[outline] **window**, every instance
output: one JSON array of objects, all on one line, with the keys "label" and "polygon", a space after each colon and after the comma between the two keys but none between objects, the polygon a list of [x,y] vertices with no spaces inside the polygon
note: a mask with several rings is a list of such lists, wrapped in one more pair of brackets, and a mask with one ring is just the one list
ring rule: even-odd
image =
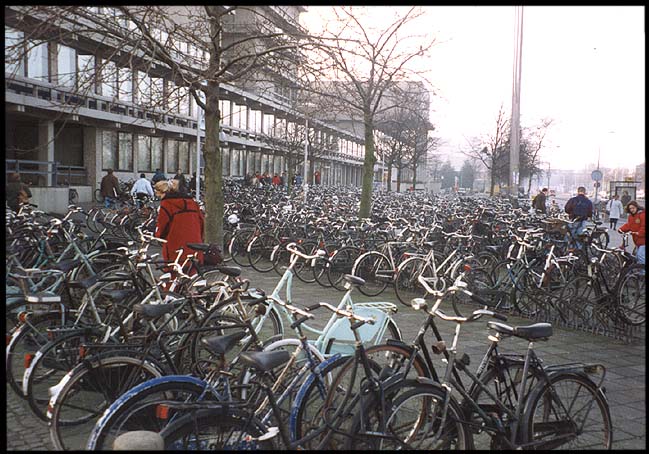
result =
[{"label": "window", "polygon": [[87,55],[77,54],[76,58],[77,60],[77,67],[78,89],[80,93],[95,93],[95,55]]},{"label": "window", "polygon": [[219,108],[221,116],[221,122],[223,125],[232,126],[231,113],[231,102],[228,100],[219,100]]},{"label": "window", "polygon": [[248,125],[248,129],[253,132],[261,132],[261,119],[262,115],[261,111],[250,109],[250,124]]},{"label": "window", "polygon": [[227,176],[235,174],[232,168],[232,166],[233,162],[229,160],[233,157],[229,149],[227,148],[223,148],[221,149],[222,155],[222,164],[223,176]]},{"label": "window", "polygon": [[25,66],[23,48],[24,50],[24,35],[22,31],[15,30],[5,26],[5,72],[14,75],[24,76]]},{"label": "window", "polygon": [[138,135],[137,170],[138,172],[153,171],[151,160],[151,141],[149,136],[143,135]]},{"label": "window", "polygon": [[241,115],[240,106],[235,103],[232,103],[231,108],[231,116],[232,120],[231,125],[233,127],[239,128],[241,123]]},{"label": "window", "polygon": [[154,169],[158,168],[161,169],[163,168],[163,137],[151,137],[151,168]]},{"label": "window", "polygon": [[197,168],[196,161],[196,142],[194,141],[190,141],[189,144],[189,158],[192,170],[193,168],[195,173]]},{"label": "window", "polygon": [[264,114],[263,119],[263,130],[262,132],[267,135],[271,135],[274,127],[274,115],[272,114]]},{"label": "window", "polygon": [[151,77],[150,94],[151,105],[163,109],[166,107],[163,102],[164,98],[164,78]]},{"label": "window", "polygon": [[120,101],[131,102],[133,101],[133,84],[132,79],[133,75],[131,70],[128,68],[118,68],[118,97]]},{"label": "window", "polygon": [[181,87],[178,89],[179,99],[179,114],[190,116],[190,98],[189,89],[186,87]]},{"label": "window", "polygon": [[136,88],[135,92],[136,102],[146,105],[150,105],[151,101],[151,78],[145,73],[141,71],[138,71],[136,79]]},{"label": "window", "polygon": [[103,131],[102,136],[102,166],[104,170],[110,168],[115,169],[116,160],[118,148],[117,135],[117,131]]},{"label": "window", "polygon": [[74,49],[63,45],[58,45],[57,64],[57,72],[58,84],[64,86],[74,88],[76,85],[76,53]]},{"label": "window", "polygon": [[27,77],[35,79],[39,79],[45,81],[49,81],[48,50],[48,44],[46,43],[37,44],[31,40],[28,44],[29,49],[27,59]]},{"label": "window", "polygon": [[167,159],[167,172],[171,174],[175,175],[178,168],[178,152],[177,141],[174,139],[167,139],[167,151],[166,155]]},{"label": "window", "polygon": [[185,141],[177,141],[178,151],[178,164],[179,168],[183,170],[184,173],[188,173],[190,168],[189,163],[189,142]]},{"label": "window", "polygon": [[118,133],[119,139],[118,158],[118,166],[119,170],[133,170],[132,164],[133,162],[133,137],[131,133],[122,133]]},{"label": "window", "polygon": [[114,97],[117,93],[117,68],[114,62],[110,61],[103,60],[103,66],[101,69],[101,95],[107,97]]}]

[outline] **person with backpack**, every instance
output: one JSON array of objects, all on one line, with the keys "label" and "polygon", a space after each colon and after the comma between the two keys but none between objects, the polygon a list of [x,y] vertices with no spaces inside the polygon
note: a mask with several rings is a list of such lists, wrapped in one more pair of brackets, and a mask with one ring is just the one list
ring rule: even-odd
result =
[{"label": "person with backpack", "polygon": [[628,218],[626,223],[617,230],[621,233],[631,232],[634,243],[636,247],[636,257],[639,264],[645,264],[645,238],[646,234],[645,227],[645,210],[635,201],[630,201],[624,210],[628,213]]},{"label": "person with backpack", "polygon": [[546,204],[548,189],[544,187],[534,198],[532,202],[532,206],[537,213],[541,213],[546,214],[547,210],[546,208]]},{"label": "person with backpack", "polygon": [[[155,189],[156,195],[161,198],[160,206],[157,218],[155,237],[167,240],[162,246],[162,255],[165,261],[174,261],[177,255],[176,250],[183,249],[179,263],[182,263],[189,254],[198,254],[198,262],[203,264],[203,254],[192,250],[187,247],[187,243],[202,243],[204,231],[204,217],[196,201],[189,195],[178,190],[179,184],[178,180],[156,182]],[[191,268],[186,274],[195,274],[196,270]]]},{"label": "person with backpack", "polygon": [[[572,222],[568,227],[573,237],[574,238],[583,232],[587,219],[592,218],[593,208],[593,203],[587,198],[585,187],[581,186],[577,190],[577,196],[570,198],[566,204],[564,210],[569,215]],[[581,242],[575,242],[580,248]]]}]

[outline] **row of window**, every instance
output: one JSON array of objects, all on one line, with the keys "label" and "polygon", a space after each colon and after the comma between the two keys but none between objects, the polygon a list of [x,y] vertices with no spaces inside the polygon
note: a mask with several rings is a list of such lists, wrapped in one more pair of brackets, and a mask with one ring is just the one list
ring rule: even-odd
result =
[{"label": "row of window", "polygon": [[[5,72],[57,84],[86,93],[93,93],[127,102],[164,108],[174,113],[195,117],[197,108],[196,103],[186,87],[178,87],[172,82],[163,78],[150,76],[144,72],[124,67],[120,67],[114,62],[81,52],[68,46],[52,43],[39,43],[24,39],[23,32],[5,26],[5,45],[8,50],[5,57]],[[276,137],[282,137],[299,133],[298,124],[228,100],[220,100],[221,121],[222,125]],[[323,130],[310,128],[310,135],[314,140],[313,145],[322,146],[329,150],[361,158],[364,154],[364,145],[345,139],[340,138]],[[50,63],[48,46],[54,46],[51,54],[57,58]],[[14,52],[16,46],[22,46],[24,52]],[[13,59],[11,55],[22,55],[20,59]],[[166,100],[166,106],[159,105],[162,100]]]}]

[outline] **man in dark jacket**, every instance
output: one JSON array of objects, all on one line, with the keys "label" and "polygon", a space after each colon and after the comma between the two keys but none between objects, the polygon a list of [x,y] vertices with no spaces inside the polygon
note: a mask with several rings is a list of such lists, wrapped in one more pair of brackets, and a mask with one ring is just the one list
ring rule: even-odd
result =
[{"label": "man in dark jacket", "polygon": [[[585,187],[578,187],[576,196],[569,199],[565,206],[565,212],[569,214],[572,224],[567,225],[574,237],[582,233],[588,218],[592,217],[593,207],[592,203],[586,196],[586,191]],[[582,244],[577,241],[577,245],[579,246]]]},{"label": "man in dark jacket", "polygon": [[22,191],[27,198],[31,198],[32,194],[27,185],[21,181],[20,174],[16,173],[11,173],[8,178],[8,182],[6,186],[6,203],[14,212],[18,212],[20,207],[19,200],[19,195]]},{"label": "man in dark jacket", "polygon": [[167,178],[165,174],[158,168],[156,168],[154,174],[152,178],[152,184],[154,187],[156,183],[160,181],[167,180]]},{"label": "man in dark jacket", "polygon": [[189,194],[189,186],[188,182],[186,178],[182,172],[183,171],[179,169],[174,177],[174,179],[179,181],[178,188],[178,192],[182,194]]},{"label": "man in dark jacket", "polygon": [[104,199],[104,206],[107,208],[111,208],[120,194],[119,180],[117,178],[113,173],[113,169],[108,169],[106,174],[102,179],[100,187],[101,195]]},{"label": "man in dark jacket", "polygon": [[533,207],[537,213],[541,213],[546,214],[546,202],[548,190],[547,188],[543,188],[535,197],[533,203]]}]

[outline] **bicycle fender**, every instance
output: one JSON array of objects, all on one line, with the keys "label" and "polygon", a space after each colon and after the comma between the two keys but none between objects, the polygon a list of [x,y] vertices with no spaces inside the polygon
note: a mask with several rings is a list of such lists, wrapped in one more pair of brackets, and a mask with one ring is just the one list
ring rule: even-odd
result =
[{"label": "bicycle fender", "polygon": [[178,382],[187,383],[191,383],[205,388],[210,387],[208,383],[198,378],[187,375],[170,375],[151,379],[138,385],[128,391],[121,396],[106,409],[95,425],[88,439],[86,449],[93,450],[97,440],[97,437],[112,414],[115,412],[131,398],[149,388],[165,383]]},{"label": "bicycle fender", "polygon": [[[289,433],[291,441],[296,441],[296,434],[297,414],[303,400],[305,398],[306,392],[311,383],[315,380],[315,374],[310,374],[300,387],[296,395],[289,417]],[[319,364],[316,368],[316,372],[321,372],[331,365],[342,359],[346,360],[350,357],[336,353]]]}]

